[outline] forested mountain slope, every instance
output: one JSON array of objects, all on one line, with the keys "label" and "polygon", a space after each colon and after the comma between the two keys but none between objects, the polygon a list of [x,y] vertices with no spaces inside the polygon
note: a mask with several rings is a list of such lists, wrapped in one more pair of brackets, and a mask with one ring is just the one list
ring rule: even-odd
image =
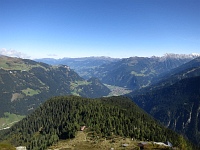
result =
[{"label": "forested mountain slope", "polygon": [[74,138],[76,131],[80,130],[80,126],[85,126],[91,130],[96,132],[96,136],[107,138],[113,135],[117,135],[134,138],[139,140],[162,141],[171,141],[173,145],[182,149],[192,149],[191,147],[189,148],[189,144],[183,137],[168,129],[162,126],[132,102],[131,100],[124,97],[114,97],[95,99],[91,99],[83,98],[75,96],[69,96],[65,97],[55,97],[45,102],[42,106],[37,109],[31,114],[13,126],[9,130],[5,130],[1,133],[0,137],[2,140],[6,140],[10,142],[15,146],[22,145],[26,146],[29,149],[45,149],[49,146],[61,139]]},{"label": "forested mountain slope", "polygon": [[131,96],[134,102],[135,102],[142,108],[154,117],[162,122],[166,126],[174,130],[184,134],[191,140],[196,144],[200,145],[200,114],[199,116],[200,110],[200,76],[196,76],[198,77],[193,77],[180,80],[172,84],[161,86],[147,90],[144,94],[142,92],[138,95]]},{"label": "forested mountain slope", "polygon": [[51,66],[43,63],[39,63],[31,60],[25,59],[13,58],[4,56],[0,56],[0,103],[1,101],[0,110],[0,116],[2,116],[4,112],[7,112],[19,114],[26,114],[28,113],[37,107],[47,99],[53,96],[64,95],[69,95],[73,94],[78,95],[85,97],[99,97],[108,95],[110,91],[108,88],[98,81],[91,79],[87,81],[80,77],[77,73],[72,70],[67,66]]}]

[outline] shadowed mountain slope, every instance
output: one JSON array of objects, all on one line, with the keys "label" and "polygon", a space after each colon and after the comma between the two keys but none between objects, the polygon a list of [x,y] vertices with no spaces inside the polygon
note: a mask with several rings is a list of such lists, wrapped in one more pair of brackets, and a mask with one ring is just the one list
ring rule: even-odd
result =
[{"label": "shadowed mountain slope", "polygon": [[197,144],[200,145],[199,140],[200,142],[200,114],[199,116],[200,110],[200,76],[196,77],[187,78],[179,81],[178,81],[174,84],[157,88],[152,88],[151,90],[144,92],[144,91],[137,95],[131,96],[134,102],[135,102],[142,108],[154,117],[159,120],[166,126],[174,130],[184,134],[192,141]]}]

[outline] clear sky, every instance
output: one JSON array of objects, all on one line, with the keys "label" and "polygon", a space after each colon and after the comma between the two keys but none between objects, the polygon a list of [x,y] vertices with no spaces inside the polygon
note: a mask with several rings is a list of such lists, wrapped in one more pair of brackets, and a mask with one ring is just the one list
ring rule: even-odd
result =
[{"label": "clear sky", "polygon": [[181,54],[200,53],[200,0],[0,0],[0,54],[14,55],[22,57],[38,58],[51,57],[57,58],[70,57],[103,56],[107,56],[121,58],[135,56],[160,56],[166,53],[176,53]]}]

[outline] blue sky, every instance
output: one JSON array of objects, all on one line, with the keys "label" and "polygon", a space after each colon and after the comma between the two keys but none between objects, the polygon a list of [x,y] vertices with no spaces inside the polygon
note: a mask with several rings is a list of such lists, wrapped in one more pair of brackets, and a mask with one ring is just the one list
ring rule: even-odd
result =
[{"label": "blue sky", "polygon": [[121,58],[135,56],[160,56],[166,53],[176,53],[181,54],[200,53],[200,0],[0,0],[0,17],[1,21],[0,28],[0,54],[4,54],[9,53],[21,57],[39,58],[50,57],[58,58],[69,57],[106,56]]}]

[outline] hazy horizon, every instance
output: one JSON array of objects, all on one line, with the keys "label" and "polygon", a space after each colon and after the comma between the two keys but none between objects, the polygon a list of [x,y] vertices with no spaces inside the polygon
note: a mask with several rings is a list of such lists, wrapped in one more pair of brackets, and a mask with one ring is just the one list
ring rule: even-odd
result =
[{"label": "hazy horizon", "polygon": [[29,59],[33,60],[40,59],[62,59],[67,58],[72,59],[87,58],[106,58],[117,59],[121,59],[133,57],[145,57],[149,58],[154,57],[160,57],[171,56],[169,55],[174,56],[183,56],[188,57],[186,56],[190,57],[188,56],[192,57],[192,56],[196,57],[194,56],[200,57],[200,53],[193,53],[187,54],[179,53],[181,54],[173,53],[166,53],[162,55],[158,56],[154,55],[150,56],[134,56],[122,57],[118,57],[102,56],[93,56],[77,57],[66,57],[64,56],[60,58],[49,57],[45,57],[31,58],[31,57],[21,53],[22,52],[18,52],[14,50],[11,51],[13,52],[7,51],[7,54],[4,49],[4,51],[1,51],[0,49],[0,56],[4,56],[13,57],[24,59]]}]

